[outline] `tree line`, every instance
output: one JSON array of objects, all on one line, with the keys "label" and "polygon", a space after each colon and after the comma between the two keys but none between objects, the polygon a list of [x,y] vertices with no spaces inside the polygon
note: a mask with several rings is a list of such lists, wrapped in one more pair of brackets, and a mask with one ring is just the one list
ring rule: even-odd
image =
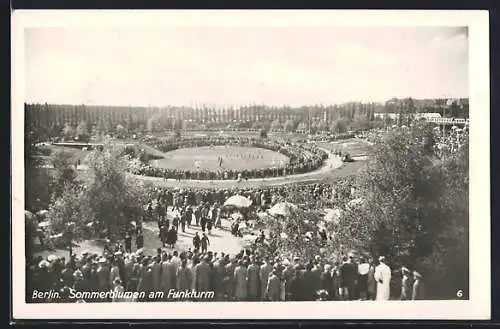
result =
[{"label": "tree line", "polygon": [[468,102],[456,101],[451,102],[441,99],[426,102],[408,98],[390,100],[384,104],[352,102],[336,105],[319,105],[296,107],[283,106],[275,107],[256,105],[236,107],[205,107],[201,108],[181,107],[128,107],[106,106],[40,104],[25,104],[25,119],[27,131],[34,131],[36,135],[46,138],[60,136],[83,139],[91,135],[110,133],[122,134],[134,132],[149,132],[171,130],[180,130],[216,128],[242,128],[310,132],[314,133],[318,131],[341,133],[358,130],[375,128],[388,123],[374,117],[376,113],[396,113],[407,116],[420,112],[442,112],[442,116],[468,117]]}]

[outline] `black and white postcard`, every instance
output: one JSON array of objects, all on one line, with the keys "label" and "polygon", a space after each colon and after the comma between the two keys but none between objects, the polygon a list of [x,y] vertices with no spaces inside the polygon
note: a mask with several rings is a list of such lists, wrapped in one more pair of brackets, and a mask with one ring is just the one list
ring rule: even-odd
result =
[{"label": "black and white postcard", "polygon": [[19,11],[13,12],[12,33],[12,263],[13,315],[15,319],[356,319],[489,319],[490,311],[489,43],[488,12],[472,11]]}]

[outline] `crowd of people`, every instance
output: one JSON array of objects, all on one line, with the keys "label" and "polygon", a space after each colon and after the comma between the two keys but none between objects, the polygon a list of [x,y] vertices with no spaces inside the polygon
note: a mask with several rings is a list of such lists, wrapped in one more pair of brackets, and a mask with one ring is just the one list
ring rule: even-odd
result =
[{"label": "crowd of people", "polygon": [[435,136],[436,142],[434,146],[434,150],[436,155],[441,158],[445,158],[450,156],[456,153],[465,143],[468,139],[469,130],[467,126],[463,128],[459,128],[453,125],[445,134],[441,134],[439,128],[435,129]]},{"label": "crowd of people", "polygon": [[[393,271],[384,256],[380,256],[377,262],[370,257],[349,254],[333,262],[324,260],[318,255],[311,259],[271,257],[261,252],[258,242],[234,255],[195,248],[181,251],[158,248],[155,255],[146,255],[140,247],[135,252],[125,250],[121,243],[112,248],[107,245],[101,254],[84,252],[80,256],[72,255],[70,259],[54,257],[37,257],[27,264],[27,302],[111,302],[180,301],[172,296],[172,291],[212,292],[209,301],[288,301],[387,300],[391,299],[416,300],[424,298],[424,287],[421,274],[404,267]],[[36,292],[57,291],[43,300],[35,300]],[[196,294],[187,295],[193,301],[199,300]],[[99,292],[114,292],[106,295]]]},{"label": "crowd of people", "polygon": [[303,173],[312,171],[321,167],[328,156],[326,152],[315,145],[288,141],[266,140],[262,140],[254,138],[219,137],[199,138],[194,137],[180,140],[179,141],[162,139],[148,139],[147,144],[164,152],[182,148],[209,146],[243,146],[261,148],[281,153],[289,158],[288,164],[271,164],[269,168],[246,170],[235,170],[221,167],[216,171],[211,171],[198,168],[194,169],[170,169],[153,166],[149,163],[145,163],[139,168],[135,168],[133,172],[135,174],[170,179],[225,180],[231,180],[274,177],[284,176]]},{"label": "crowd of people", "polygon": [[[338,200],[354,199],[355,195],[350,177],[345,177],[333,184],[326,183],[226,189],[220,188],[202,189],[152,188],[147,192],[149,201],[144,207],[144,214],[126,232],[122,239],[113,245],[107,243],[101,253],[83,252],[79,255],[73,254],[68,259],[52,256],[45,258],[35,257],[27,262],[27,302],[42,302],[34,297],[33,291],[57,291],[58,295],[43,300],[49,302],[114,302],[143,301],[178,301],[171,298],[170,291],[214,291],[213,301],[280,301],[387,300],[391,299],[416,300],[426,298],[421,272],[407,267],[393,264],[382,255],[359,254],[354,251],[333,259],[318,255],[310,259],[279,256],[268,252],[263,246],[274,237],[261,231],[250,245],[235,255],[210,249],[210,237],[213,229],[222,229],[221,219],[224,214],[224,202],[234,195],[243,195],[253,202],[247,211],[241,211],[244,220],[248,213],[263,211],[282,201],[300,203],[300,195],[310,195],[314,202],[307,205],[309,210],[319,206],[315,202],[324,202],[320,206],[335,207]],[[143,225],[144,221],[157,221],[160,243],[154,255],[148,255],[144,250]],[[327,154],[313,146],[269,142],[265,147],[292,150],[300,149],[298,157],[307,152],[321,164]],[[230,141],[220,138],[207,140],[188,139],[175,146],[180,147],[190,147],[236,143],[256,146],[255,142],[247,140]],[[439,141],[455,150],[463,144],[468,129],[461,130],[452,129],[449,135]],[[201,234],[196,232],[192,240],[192,247],[178,246],[178,233],[192,226],[201,227]],[[74,298],[76,292],[109,292],[132,292],[131,297],[108,296],[103,298],[90,295]],[[233,235],[240,236],[237,225],[232,225],[230,229]],[[368,133],[368,139],[384,132],[377,130]],[[164,292],[162,297],[149,297],[151,292]],[[182,178],[190,178],[185,171]]]},{"label": "crowd of people", "polygon": [[[46,258],[37,257],[27,264],[27,300],[33,302],[33,291],[56,291],[60,293],[44,300],[48,302],[175,301],[169,293],[172,289],[178,291],[214,291],[213,301],[277,301],[356,300],[421,299],[424,295],[421,273],[412,273],[405,267],[393,271],[383,256],[376,261],[369,255],[347,254],[333,261],[324,259],[318,255],[311,259],[287,258],[270,254],[264,246],[274,238],[262,231],[248,247],[233,255],[211,251],[209,237],[214,229],[221,229],[221,217],[224,201],[234,194],[244,195],[253,201],[252,211],[266,209],[300,190],[318,197],[335,193],[328,184],[312,184],[293,187],[273,187],[269,189],[225,190],[207,190],[151,189],[148,194],[150,201],[145,208],[145,216],[127,231],[123,239],[112,246],[108,240],[101,254],[84,252],[67,260],[53,256]],[[160,243],[155,255],[145,255],[144,248],[143,221],[154,221],[158,223]],[[185,249],[176,245],[178,232],[192,226],[201,227],[201,236],[197,231],[192,240],[192,247]],[[90,292],[116,292],[103,298],[98,298]],[[162,297],[150,297],[150,292],[164,292]],[[131,292],[125,299],[119,292]],[[346,184],[345,193],[352,193]],[[231,232],[239,237],[238,232]]]}]

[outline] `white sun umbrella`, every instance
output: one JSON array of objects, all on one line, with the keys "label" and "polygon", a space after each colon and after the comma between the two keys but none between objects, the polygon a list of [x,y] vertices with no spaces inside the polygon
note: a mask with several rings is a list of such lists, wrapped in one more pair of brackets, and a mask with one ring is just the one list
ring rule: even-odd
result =
[{"label": "white sun umbrella", "polygon": [[49,262],[53,262],[58,260],[59,259],[57,255],[52,254],[48,256],[47,259]]},{"label": "white sun umbrella", "polygon": [[244,229],[248,228],[247,224],[243,221],[239,223],[239,229]]},{"label": "white sun umbrella", "polygon": [[63,237],[63,233],[62,232],[57,234],[52,235],[51,234],[49,238],[51,239],[55,239]]},{"label": "white sun umbrella", "polygon": [[226,206],[232,206],[240,208],[246,208],[252,205],[252,201],[249,199],[243,196],[239,195],[234,195],[227,199],[224,204]]},{"label": "white sun umbrella", "polygon": [[42,221],[44,222],[40,222],[38,225],[38,227],[42,228],[49,227],[51,225],[49,221]]},{"label": "white sun umbrella", "polygon": [[48,210],[41,210],[37,212],[36,215],[40,217],[44,217],[48,214]]},{"label": "white sun umbrella", "polygon": [[27,210],[25,210],[25,218],[29,220],[31,220],[35,219],[35,215],[31,212]]},{"label": "white sun umbrella", "polygon": [[451,127],[452,130],[454,130],[458,129],[458,127],[454,125],[454,126]]},{"label": "white sun umbrella", "polygon": [[273,216],[277,216],[279,215],[284,216],[288,216],[292,210],[296,210],[298,207],[295,205],[291,203],[287,202],[280,202],[275,205],[268,210],[268,213],[272,215]]},{"label": "white sun umbrella", "polygon": [[288,237],[289,236],[285,233],[284,232],[280,233],[280,238],[283,239],[287,239]]},{"label": "white sun umbrella", "polygon": [[255,241],[257,237],[257,236],[251,234],[247,234],[243,236],[243,240],[249,242],[255,242]]},{"label": "white sun umbrella", "polygon": [[325,222],[335,222],[335,223],[339,221],[342,215],[342,210],[339,208],[335,208],[331,209],[325,209],[326,214],[325,214],[323,218]]},{"label": "white sun umbrella", "polygon": [[358,198],[354,199],[348,202],[348,206],[351,207],[357,207],[363,205],[365,202],[366,201],[362,198]]}]

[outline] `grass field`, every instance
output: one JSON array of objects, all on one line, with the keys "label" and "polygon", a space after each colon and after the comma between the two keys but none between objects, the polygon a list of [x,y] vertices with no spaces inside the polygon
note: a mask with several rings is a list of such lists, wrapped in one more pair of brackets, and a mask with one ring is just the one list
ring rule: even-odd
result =
[{"label": "grass field", "polygon": [[[285,165],[289,163],[289,158],[284,155],[277,152],[259,148],[247,147],[219,146],[207,147],[184,148],[168,152],[164,154],[165,158],[151,161],[153,166],[169,169],[181,169],[194,171],[199,170],[207,170],[211,171],[224,170],[240,170],[245,169],[249,170],[267,168],[275,166]],[[219,166],[219,158],[222,157],[222,162]]]},{"label": "grass field", "polygon": [[72,147],[65,147],[53,145],[47,145],[42,147],[51,151],[51,155],[47,156],[42,156],[42,160],[43,159],[45,163],[49,163],[50,156],[55,153],[61,151],[66,152],[72,155],[74,161],[76,161],[80,160],[81,163],[83,163],[85,158],[87,157],[90,152],[91,151],[85,151],[81,149]]}]

